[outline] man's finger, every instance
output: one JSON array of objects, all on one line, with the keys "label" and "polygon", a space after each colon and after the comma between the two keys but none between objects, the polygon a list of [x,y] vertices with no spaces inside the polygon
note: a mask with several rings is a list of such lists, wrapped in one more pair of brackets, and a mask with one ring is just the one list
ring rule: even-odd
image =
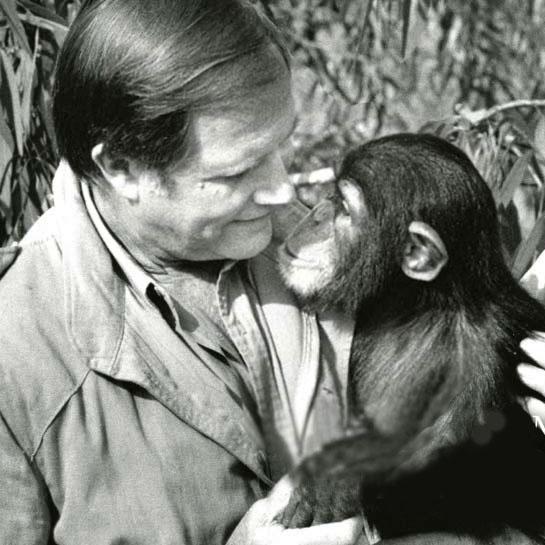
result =
[{"label": "man's finger", "polygon": [[340,522],[331,523],[318,525],[307,528],[285,530],[281,535],[281,543],[287,545],[351,545],[365,543],[366,540],[361,541],[363,530],[363,523],[361,517],[354,517]]},{"label": "man's finger", "polygon": [[289,475],[284,475],[275,485],[269,493],[265,500],[267,504],[267,509],[274,516],[286,507],[289,501],[291,495],[295,487],[293,481]]},{"label": "man's finger", "polygon": [[543,367],[545,367],[545,332],[533,332],[534,337],[530,338],[525,338],[520,344],[520,346],[524,352],[525,352],[537,363]]},{"label": "man's finger", "polygon": [[530,364],[522,363],[517,366],[517,371],[522,382],[531,389],[545,397],[545,369]]},{"label": "man's finger", "polygon": [[542,401],[535,398],[527,397],[529,398],[525,398],[525,403],[527,411],[532,417],[535,421],[535,425],[541,429],[545,434],[545,403]]}]

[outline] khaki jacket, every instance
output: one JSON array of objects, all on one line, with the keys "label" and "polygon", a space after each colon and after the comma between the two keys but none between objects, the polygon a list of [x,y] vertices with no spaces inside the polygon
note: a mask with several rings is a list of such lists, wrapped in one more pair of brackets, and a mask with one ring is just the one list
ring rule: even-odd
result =
[{"label": "khaki jacket", "polygon": [[[324,359],[339,370],[340,384],[345,384],[351,327],[330,316],[320,322],[298,311],[276,275],[273,254],[266,253],[247,264],[236,264],[223,282],[221,295],[230,331],[246,362],[255,388],[258,414],[253,414],[213,368],[218,365],[173,331],[158,309],[143,306],[125,281],[89,219],[76,181],[62,178],[56,181],[55,206],[42,217],[22,241],[20,254],[0,282],[0,541],[1,545],[111,545],[115,544],[194,545],[222,544],[251,504],[266,493],[276,476],[317,443],[313,424],[327,414],[327,426],[333,435],[343,419],[343,391],[332,392],[332,382],[320,370]],[[267,439],[275,436],[285,449],[279,454],[268,451]],[[277,474],[271,473],[273,458],[277,463]]]}]

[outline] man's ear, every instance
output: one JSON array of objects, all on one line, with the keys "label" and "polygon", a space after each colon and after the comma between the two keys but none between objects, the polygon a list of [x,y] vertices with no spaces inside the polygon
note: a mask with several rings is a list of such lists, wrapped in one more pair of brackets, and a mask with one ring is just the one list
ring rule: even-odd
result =
[{"label": "man's ear", "polygon": [[417,221],[413,221],[408,228],[408,239],[405,246],[401,266],[405,275],[413,279],[423,281],[433,281],[439,274],[448,261],[448,254],[445,246],[441,238],[435,230],[426,223]]},{"label": "man's ear", "polygon": [[119,196],[133,203],[137,202],[139,197],[139,170],[131,159],[115,159],[109,156],[103,143],[94,146],[91,151],[92,159],[99,168],[103,177],[111,189],[116,192]]}]

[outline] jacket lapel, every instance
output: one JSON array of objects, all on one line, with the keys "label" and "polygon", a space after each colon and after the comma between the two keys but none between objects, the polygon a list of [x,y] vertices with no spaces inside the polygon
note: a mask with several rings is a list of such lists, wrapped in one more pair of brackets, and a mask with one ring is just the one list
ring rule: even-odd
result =
[{"label": "jacket lapel", "polygon": [[260,432],[252,418],[229,392],[224,383],[206,366],[200,363],[201,355],[197,353],[168,327],[159,314],[144,310],[128,292],[127,297],[125,330],[117,359],[109,374],[114,378],[139,384],[182,420],[221,445],[240,460],[265,482],[271,484],[265,472],[265,455]]}]

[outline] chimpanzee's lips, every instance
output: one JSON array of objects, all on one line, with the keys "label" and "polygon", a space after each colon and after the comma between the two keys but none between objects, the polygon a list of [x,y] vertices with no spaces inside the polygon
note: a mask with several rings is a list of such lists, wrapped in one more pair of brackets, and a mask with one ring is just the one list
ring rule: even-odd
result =
[{"label": "chimpanzee's lips", "polygon": [[296,262],[297,266],[303,266],[314,268],[317,266],[316,259],[309,259],[298,254],[295,249],[290,248],[289,243],[289,238],[284,243],[279,246],[278,251],[281,258],[287,261],[292,262]]},{"label": "chimpanzee's lips", "polygon": [[292,259],[298,259],[298,256],[293,252],[291,250],[289,246],[287,240],[281,247],[285,252],[287,256],[291,258]]}]

